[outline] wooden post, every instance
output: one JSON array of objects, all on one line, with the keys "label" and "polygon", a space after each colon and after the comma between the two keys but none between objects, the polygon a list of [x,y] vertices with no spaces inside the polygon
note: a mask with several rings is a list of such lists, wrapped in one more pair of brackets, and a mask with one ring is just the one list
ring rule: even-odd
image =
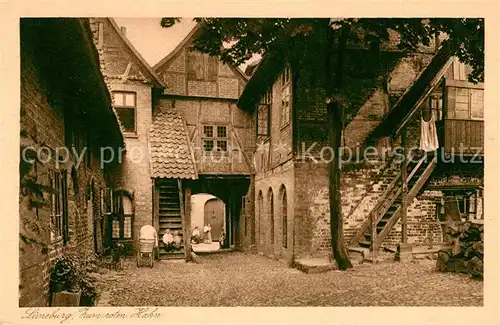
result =
[{"label": "wooden post", "polygon": [[369,216],[370,217],[371,231],[371,253],[373,261],[375,261],[377,257],[378,253],[377,237],[377,233],[376,228],[377,225],[373,211]]},{"label": "wooden post", "polygon": [[191,261],[191,252],[190,237],[190,225],[186,219],[186,215],[185,211],[186,203],[182,181],[178,178],[178,189],[180,205],[183,235],[184,249],[185,258],[186,262]]},{"label": "wooden post", "polygon": [[185,232],[184,234],[186,239],[185,240],[185,251],[186,261],[190,261],[192,259],[191,254],[191,188],[189,187],[185,187],[184,191],[185,195],[184,194],[185,214]]},{"label": "wooden post", "polygon": [[407,243],[407,204],[406,200],[407,196],[407,179],[408,153],[406,147],[406,143],[407,131],[405,126],[402,131],[401,137],[401,141],[403,152],[403,160],[401,164],[401,200],[402,204],[401,209],[402,207],[401,213],[402,235],[402,243],[405,244]]},{"label": "wooden post", "polygon": [[153,181],[153,207],[154,207],[153,211],[153,215],[152,224],[155,228],[158,233],[159,233],[159,186],[156,178]]}]

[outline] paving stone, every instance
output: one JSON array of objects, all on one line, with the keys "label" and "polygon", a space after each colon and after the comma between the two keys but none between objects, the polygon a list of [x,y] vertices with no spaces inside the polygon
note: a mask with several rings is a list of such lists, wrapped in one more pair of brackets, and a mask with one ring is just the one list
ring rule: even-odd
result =
[{"label": "paving stone", "polygon": [[137,268],[133,259],[124,261],[124,276],[111,281],[105,280],[104,301],[106,297],[105,292],[109,292],[109,305],[114,306],[483,306],[483,282],[464,275],[452,273],[442,273],[435,271],[435,263],[413,263],[403,264],[391,261],[385,261],[375,264],[362,263],[346,271],[336,270],[318,274],[306,274],[295,269],[289,268],[280,262],[256,254],[232,253],[200,256],[200,264],[168,261],[156,262],[153,268]]}]

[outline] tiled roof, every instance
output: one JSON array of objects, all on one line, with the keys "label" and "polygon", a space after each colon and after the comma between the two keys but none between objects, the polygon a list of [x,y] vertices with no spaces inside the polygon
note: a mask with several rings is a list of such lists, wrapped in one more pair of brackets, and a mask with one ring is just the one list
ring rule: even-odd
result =
[{"label": "tiled roof", "polygon": [[198,178],[196,169],[193,157],[188,145],[188,140],[185,125],[178,111],[174,108],[164,108],[158,107],[159,111],[155,116],[150,132],[151,165],[152,169],[152,177],[157,178],[173,178],[196,179]]}]

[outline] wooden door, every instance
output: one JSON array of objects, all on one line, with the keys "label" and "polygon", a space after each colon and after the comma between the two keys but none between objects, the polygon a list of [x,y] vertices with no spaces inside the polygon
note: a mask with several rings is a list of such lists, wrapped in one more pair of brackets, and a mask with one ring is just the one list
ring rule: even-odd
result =
[{"label": "wooden door", "polygon": [[224,231],[225,215],[225,205],[223,201],[217,198],[208,200],[205,204],[204,213],[204,225],[210,224],[211,226],[212,241],[218,241],[221,233]]}]

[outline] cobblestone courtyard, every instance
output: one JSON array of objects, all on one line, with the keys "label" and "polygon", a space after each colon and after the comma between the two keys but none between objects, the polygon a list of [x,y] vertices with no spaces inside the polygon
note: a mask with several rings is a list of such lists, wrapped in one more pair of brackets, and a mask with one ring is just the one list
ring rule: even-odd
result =
[{"label": "cobblestone courtyard", "polygon": [[435,261],[425,260],[418,263],[404,264],[392,262],[356,265],[353,269],[344,272],[336,271],[319,274],[305,274],[295,269],[289,268],[282,263],[262,256],[242,253],[226,253],[201,256],[199,264],[187,264],[182,261],[157,261],[152,269],[148,267],[137,268],[134,259],[125,260],[123,272],[111,272],[104,276],[104,290],[99,306],[110,306],[375,306],[481,306],[483,302],[483,282],[471,279],[466,275],[435,272]]}]

